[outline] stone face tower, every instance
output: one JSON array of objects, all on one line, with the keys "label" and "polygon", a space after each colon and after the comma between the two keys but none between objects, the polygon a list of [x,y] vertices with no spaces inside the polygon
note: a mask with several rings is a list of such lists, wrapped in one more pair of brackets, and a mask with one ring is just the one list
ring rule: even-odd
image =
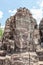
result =
[{"label": "stone face tower", "polygon": [[[3,44],[8,46],[9,45],[10,46],[12,44],[14,46],[14,49],[17,49],[15,51],[29,51],[29,49],[32,51],[35,51],[35,48],[33,48],[35,43],[37,42],[38,43],[37,41],[35,42],[35,40],[34,40],[35,38],[34,37],[35,37],[35,35],[37,35],[35,31],[37,31],[37,23],[36,23],[36,20],[32,17],[32,15],[29,10],[25,8],[21,8],[17,10],[17,13],[13,16],[8,19],[7,19],[7,21],[6,21],[5,31],[4,31],[4,35],[3,35]],[[33,46],[29,48],[29,44],[30,46]],[[35,32],[35,33],[34,33]],[[5,39],[5,40],[4,39]],[[12,43],[11,43],[12,42]],[[16,48],[15,48],[16,47]]]},{"label": "stone face tower", "polygon": [[[32,16],[31,12],[27,9],[24,7],[25,8],[21,8],[17,9],[17,11],[15,15],[10,17],[10,18],[7,19],[5,27],[3,36],[2,40],[2,44],[0,50],[1,48],[0,53],[1,51],[0,56],[5,56],[4,57],[4,60],[3,58],[3,57],[0,58],[0,60],[3,60],[2,62],[3,64],[4,65],[5,62],[5,65],[40,65],[39,62],[39,57],[37,57],[41,54],[39,54],[41,49],[41,47],[39,43],[40,39],[39,31],[36,21]],[[4,55],[3,54],[4,52]]]}]

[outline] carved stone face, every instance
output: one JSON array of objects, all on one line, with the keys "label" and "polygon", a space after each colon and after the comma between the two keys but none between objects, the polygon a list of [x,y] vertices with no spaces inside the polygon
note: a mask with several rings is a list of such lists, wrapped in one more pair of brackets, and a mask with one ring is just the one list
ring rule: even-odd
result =
[{"label": "carved stone face", "polygon": [[29,44],[30,36],[30,32],[28,31],[33,31],[33,27],[31,23],[30,18],[26,16],[25,17],[21,17],[17,16],[16,19],[16,29],[15,27],[16,37],[15,35],[16,38],[15,39],[17,47],[22,48],[26,48]]},{"label": "carved stone face", "polygon": [[28,40],[29,36],[28,38],[29,32],[28,34],[29,28],[30,19],[29,18],[25,16],[24,18],[22,17],[20,18],[16,17],[16,30],[15,28],[16,34],[16,43],[17,47],[22,48],[26,48],[28,43],[29,43]]}]

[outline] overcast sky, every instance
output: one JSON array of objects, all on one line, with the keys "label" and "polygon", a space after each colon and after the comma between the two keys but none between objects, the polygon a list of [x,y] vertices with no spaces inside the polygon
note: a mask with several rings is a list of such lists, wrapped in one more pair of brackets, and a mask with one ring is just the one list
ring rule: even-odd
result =
[{"label": "overcast sky", "polygon": [[29,9],[32,13],[33,17],[36,19],[38,24],[39,24],[39,23],[43,16],[43,0],[0,0],[0,22],[3,27],[5,24],[6,19],[10,17],[10,16],[15,14],[17,9],[17,8],[21,7],[25,7]]}]

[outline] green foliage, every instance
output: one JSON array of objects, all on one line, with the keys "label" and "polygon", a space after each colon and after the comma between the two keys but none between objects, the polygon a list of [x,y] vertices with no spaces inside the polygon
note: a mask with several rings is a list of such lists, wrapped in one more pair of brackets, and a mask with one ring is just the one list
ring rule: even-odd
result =
[{"label": "green foliage", "polygon": [[0,38],[2,38],[3,33],[3,29],[1,27],[0,29]]}]

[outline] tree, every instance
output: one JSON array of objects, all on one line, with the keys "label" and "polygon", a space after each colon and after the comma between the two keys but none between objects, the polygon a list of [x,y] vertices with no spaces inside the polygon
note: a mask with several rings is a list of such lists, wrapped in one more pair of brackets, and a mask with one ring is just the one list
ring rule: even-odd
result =
[{"label": "tree", "polygon": [[1,27],[1,22],[0,25],[0,39],[2,37],[3,33],[3,31]]}]

